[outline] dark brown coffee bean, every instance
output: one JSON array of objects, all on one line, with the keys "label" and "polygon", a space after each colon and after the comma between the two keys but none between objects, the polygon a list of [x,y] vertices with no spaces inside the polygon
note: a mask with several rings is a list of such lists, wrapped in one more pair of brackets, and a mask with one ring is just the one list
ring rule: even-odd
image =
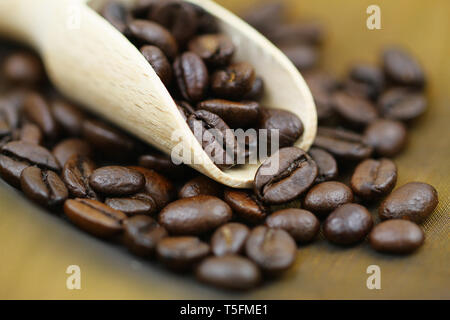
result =
[{"label": "dark brown coffee bean", "polygon": [[186,100],[193,102],[197,102],[204,99],[208,90],[209,80],[209,76],[207,68],[201,58],[193,52],[185,52],[175,60],[173,67],[179,91]]},{"label": "dark brown coffee bean", "polygon": [[75,154],[66,161],[62,171],[62,178],[66,185],[71,195],[75,197],[82,198],[89,198],[96,199],[97,196],[94,190],[90,187],[89,182],[89,178],[94,171],[96,167],[94,162],[85,156],[76,154]]},{"label": "dark brown coffee bean", "polygon": [[307,210],[292,208],[280,210],[270,215],[266,220],[266,224],[269,228],[278,229],[282,229],[289,233],[294,239],[296,241],[300,243],[307,243],[312,241],[317,235],[320,229],[320,223],[316,216]]},{"label": "dark brown coffee bean", "polygon": [[232,255],[220,257],[210,257],[206,259],[200,264],[196,270],[196,276],[198,280],[207,284],[222,288],[236,290],[247,290],[256,287],[261,279],[261,275],[257,266],[248,259],[240,256]]},{"label": "dark brown coffee bean", "polygon": [[410,220],[416,223],[422,223],[434,210],[438,204],[438,194],[435,188],[428,184],[420,182],[410,182],[400,187],[390,194],[381,204],[378,211],[381,219],[401,219]]},{"label": "dark brown coffee bean", "polygon": [[68,102],[64,100],[60,99],[54,99],[51,103],[51,111],[54,119],[60,128],[61,128],[66,132],[71,135],[78,136],[81,134],[83,121],[85,117],[83,113],[80,109]]},{"label": "dark brown coffee bean", "polygon": [[149,257],[153,256],[156,250],[157,243],[168,235],[166,230],[156,222],[153,218],[147,216],[139,215],[125,220],[124,225],[124,242],[130,251],[137,255],[145,257]]},{"label": "dark brown coffee bean", "polygon": [[224,224],[232,218],[232,210],[226,203],[218,198],[211,196],[202,195],[178,200],[167,205],[161,212],[159,218],[160,223],[172,234],[189,235],[197,235],[211,231]]},{"label": "dark brown coffee bean", "polygon": [[48,207],[55,207],[61,205],[68,197],[68,191],[64,183],[55,172],[48,170],[42,170],[37,167],[26,167],[21,174],[21,187],[23,192],[31,199],[41,205]]},{"label": "dark brown coffee bean", "polygon": [[145,185],[145,177],[138,171],[126,167],[116,166],[108,166],[106,167],[98,168],[89,176],[89,185],[98,193],[109,195],[129,195],[141,191]]},{"label": "dark brown coffee bean", "polygon": [[338,168],[337,163],[333,156],[325,150],[318,148],[312,148],[309,150],[309,154],[315,162],[318,167],[319,172],[315,182],[318,183],[336,179],[338,176]]},{"label": "dark brown coffee bean", "polygon": [[27,97],[24,102],[24,110],[27,118],[37,125],[41,129],[45,136],[51,139],[56,139],[58,135],[58,130],[57,125],[53,117],[49,106],[47,102],[40,94],[36,93],[30,93]]},{"label": "dark brown coffee bean", "polygon": [[216,230],[213,235],[211,239],[211,248],[214,255],[218,256],[222,256],[230,254],[238,254],[242,252],[247,238],[249,234],[249,230],[247,226],[239,223],[227,223]]},{"label": "dark brown coffee bean", "polygon": [[252,230],[246,242],[246,255],[260,267],[264,271],[271,274],[276,274],[286,270],[293,265],[295,261],[297,249],[296,243],[290,235],[285,231],[281,229],[273,229],[263,226],[259,226]]},{"label": "dark brown coffee bean", "polygon": [[177,180],[181,178],[185,179],[193,175],[193,170],[189,167],[183,164],[177,165],[172,162],[171,158],[165,155],[159,154],[148,154],[140,157],[138,161],[139,166],[156,171],[172,179]]},{"label": "dark brown coffee bean", "polygon": [[30,123],[25,123],[20,130],[19,137],[20,140],[31,144],[39,145],[43,142],[42,132],[37,125]]},{"label": "dark brown coffee bean", "polygon": [[356,195],[365,200],[375,200],[390,193],[396,184],[397,178],[397,167],[393,161],[384,158],[380,160],[368,159],[360,163],[356,168],[351,179],[351,188]]},{"label": "dark brown coffee bean", "polygon": [[296,68],[302,71],[306,71],[311,69],[317,65],[319,58],[319,54],[318,50],[314,47],[310,45],[300,44],[293,45],[285,46],[281,47],[281,49],[285,55],[289,58]]},{"label": "dark brown coffee bean", "polygon": [[427,102],[426,98],[422,93],[413,91],[403,88],[392,88],[392,89],[385,91],[381,96],[378,102],[378,107],[383,117],[390,119],[402,121],[410,121],[415,119],[422,115],[427,110]]},{"label": "dark brown coffee bean", "polygon": [[263,34],[272,29],[274,25],[278,25],[281,24],[283,7],[281,3],[277,2],[266,3],[260,4],[256,6],[252,6],[250,10],[244,15],[244,20],[246,21],[256,29],[263,33]]},{"label": "dark brown coffee bean", "polygon": [[149,215],[155,213],[157,210],[157,206],[155,201],[150,195],[143,193],[139,193],[129,197],[119,198],[108,198],[105,200],[105,204],[114,209],[121,211],[129,216],[144,215]]},{"label": "dark brown coffee bean", "polygon": [[253,223],[259,223],[263,221],[266,217],[268,212],[268,208],[261,203],[253,194],[248,191],[241,190],[227,189],[224,193],[224,199],[227,204],[231,207],[238,217],[248,222]]},{"label": "dark brown coffee bean", "polygon": [[211,34],[218,33],[219,31],[219,27],[216,18],[199,6],[195,4],[191,4],[195,11],[196,11],[198,22],[197,33],[200,34]]},{"label": "dark brown coffee bean", "polygon": [[293,147],[281,149],[262,163],[255,176],[254,183],[254,190],[256,195],[266,203],[271,204],[280,204],[288,202],[298,197],[308,189],[312,185],[318,174],[318,168],[314,161],[302,150],[298,148]]},{"label": "dark brown coffee bean", "polygon": [[374,105],[367,100],[363,98],[352,96],[347,93],[343,92],[336,92],[332,97],[332,106],[335,112],[347,123],[352,126],[359,127],[364,127],[373,122],[378,118],[378,114],[377,110]]},{"label": "dark brown coffee bean", "polygon": [[324,35],[323,25],[315,21],[310,21],[306,22],[302,22],[293,24],[279,24],[271,27],[267,33],[267,37],[279,46],[289,46],[301,44],[306,45],[317,46],[322,42]]},{"label": "dark brown coffee bean", "polygon": [[341,245],[351,245],[362,241],[370,231],[373,225],[373,218],[365,207],[357,204],[344,204],[332,212],[328,217],[324,223],[324,227],[323,229],[325,237],[331,242]]},{"label": "dark brown coffee bean", "polygon": [[374,100],[377,98],[382,91],[384,87],[384,76],[383,72],[379,67],[368,64],[355,64],[351,69],[349,73],[350,78],[345,87],[346,91],[352,93],[356,90],[356,94],[369,99]]},{"label": "dark brown coffee bean", "polygon": [[349,203],[353,201],[353,195],[352,191],[349,187],[342,183],[335,181],[327,181],[319,184],[313,187],[306,195],[304,201],[304,208],[314,213],[320,217],[323,217],[340,206],[344,204]]},{"label": "dark brown coffee bean", "polygon": [[83,230],[100,238],[108,238],[117,234],[122,231],[122,223],[128,217],[123,213],[113,209],[98,201],[89,199],[77,199],[73,200],[67,200],[64,204],[64,211],[69,220]]},{"label": "dark brown coffee bean", "polygon": [[393,157],[404,149],[407,141],[407,130],[405,125],[402,122],[385,119],[379,119],[368,126],[364,133],[364,140],[366,143],[374,148],[376,154],[380,156]]},{"label": "dark brown coffee bean", "polygon": [[408,55],[402,48],[387,48],[383,53],[383,64],[384,70],[389,79],[393,81],[402,85],[413,86],[423,86],[425,83],[425,76],[421,66],[414,58]]},{"label": "dark brown coffee bean", "polygon": [[160,0],[136,0],[133,7],[131,9],[132,14],[136,17],[144,18],[148,18],[151,14],[156,5],[160,2],[162,1]]},{"label": "dark brown coffee bean", "polygon": [[319,127],[314,143],[314,146],[324,149],[333,155],[340,159],[345,160],[359,161],[368,158],[373,153],[373,148],[365,144],[363,136],[348,130],[336,128]]},{"label": "dark brown coffee bean", "polygon": [[247,93],[243,96],[243,100],[248,101],[259,101],[263,98],[265,91],[265,87],[263,78],[256,76],[252,87],[248,93]]},{"label": "dark brown coffee bean", "polygon": [[141,48],[140,50],[143,55],[150,64],[158,76],[166,87],[170,85],[172,78],[172,67],[169,61],[162,51],[158,47],[154,46],[146,45]]},{"label": "dark brown coffee bean", "polygon": [[55,157],[48,150],[43,147],[25,142],[21,141],[14,141],[6,144],[1,150],[2,154],[15,158],[16,160],[28,162],[32,165],[36,165],[40,167],[45,169],[49,169],[55,171],[59,171],[60,167]]},{"label": "dark brown coffee bean", "polygon": [[215,196],[219,198],[223,197],[223,189],[222,185],[213,180],[212,180],[205,176],[201,175],[192,179],[185,183],[178,193],[178,198],[186,198],[201,195],[208,195]]},{"label": "dark brown coffee bean", "polygon": [[230,62],[235,50],[234,44],[229,37],[223,34],[208,34],[199,36],[191,40],[188,45],[189,50],[197,54],[208,66],[215,67],[222,67],[227,66]]},{"label": "dark brown coffee bean", "polygon": [[4,155],[0,155],[0,175],[6,182],[15,187],[20,189],[20,178],[22,171],[30,165],[27,161],[14,160],[14,159]]},{"label": "dark brown coffee bean", "polygon": [[44,78],[44,70],[41,62],[38,57],[28,52],[18,52],[10,55],[4,60],[3,65],[1,72],[4,76],[8,82],[15,84],[22,85],[34,85],[40,83]]},{"label": "dark brown coffee bean", "polygon": [[413,222],[399,219],[394,219],[385,221],[375,226],[369,236],[370,244],[372,248],[380,252],[400,254],[405,254],[410,253],[418,249],[423,244],[425,237],[423,230]]},{"label": "dark brown coffee bean", "polygon": [[65,165],[66,161],[74,155],[89,157],[91,156],[93,152],[91,146],[85,141],[80,139],[74,138],[63,140],[54,147],[52,151],[53,154],[58,161],[61,166]]},{"label": "dark brown coffee bean", "polygon": [[218,115],[221,118],[232,128],[248,128],[256,124],[258,120],[260,111],[260,107],[258,103],[253,101],[235,102],[227,100],[219,99],[213,99],[204,101],[198,104],[197,108],[202,110],[206,110],[213,113]]},{"label": "dark brown coffee bean", "polygon": [[208,244],[203,242],[196,237],[165,237],[158,242],[157,245],[156,250],[158,258],[162,263],[171,269],[178,271],[189,269],[206,257],[210,252],[210,248]]},{"label": "dark brown coffee bean", "polygon": [[177,107],[185,121],[187,121],[187,119],[191,114],[195,112],[195,110],[188,102],[184,101],[176,101],[176,103]]},{"label": "dark brown coffee bean", "polygon": [[178,46],[176,41],[172,34],[166,29],[160,25],[156,23],[149,21],[148,20],[136,20],[132,20],[128,25],[131,35],[139,40],[142,44],[146,44],[153,45],[161,49],[167,57],[171,60],[175,58],[178,52]]},{"label": "dark brown coffee bean", "polygon": [[129,17],[128,12],[125,6],[119,2],[115,1],[108,1],[103,7],[100,13],[103,17],[115,27],[119,32],[124,33],[127,31],[127,24]]},{"label": "dark brown coffee bean", "polygon": [[229,66],[225,69],[216,71],[212,76],[211,81],[211,87],[215,95],[223,99],[240,100],[252,89],[255,78],[255,72],[253,67],[249,63],[243,62],[235,63]]}]

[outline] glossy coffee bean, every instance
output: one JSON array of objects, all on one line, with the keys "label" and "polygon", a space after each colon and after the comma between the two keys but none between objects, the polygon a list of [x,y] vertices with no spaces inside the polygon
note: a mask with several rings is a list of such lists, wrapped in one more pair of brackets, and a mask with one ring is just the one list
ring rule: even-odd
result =
[{"label": "glossy coffee bean", "polygon": [[260,107],[258,103],[252,101],[236,102],[220,99],[213,99],[211,100],[207,100],[199,103],[197,108],[202,110],[206,110],[217,115],[222,119],[232,128],[248,128],[257,124],[260,112]]},{"label": "glossy coffee bean", "polygon": [[193,170],[189,167],[183,164],[177,165],[172,162],[171,158],[165,155],[159,154],[147,154],[139,157],[138,162],[139,166],[156,171],[167,177],[168,177],[174,180],[178,180],[181,178],[187,178],[193,175]]},{"label": "glossy coffee bean", "polygon": [[26,98],[24,102],[24,110],[26,115],[29,120],[38,125],[46,137],[53,139],[57,138],[58,132],[57,125],[53,117],[49,106],[47,102],[44,97],[37,93],[30,93]]},{"label": "glossy coffee bean", "polygon": [[288,58],[289,58],[296,68],[302,71],[306,71],[311,69],[317,65],[319,58],[319,53],[317,49],[313,46],[304,44],[299,44],[295,45],[291,45],[279,47]]},{"label": "glossy coffee bean", "polygon": [[365,99],[356,96],[352,96],[347,93],[343,92],[336,92],[332,97],[332,106],[334,110],[343,120],[345,122],[352,126],[357,127],[364,127],[373,122],[378,118],[378,113],[376,107],[372,103]]},{"label": "glossy coffee bean", "polygon": [[343,183],[335,181],[328,181],[319,184],[310,189],[306,195],[303,202],[304,208],[314,213],[320,217],[323,217],[340,206],[344,204],[349,203],[353,201],[353,194],[351,189]]},{"label": "glossy coffee bean", "polygon": [[53,154],[58,161],[58,162],[63,167],[68,159],[75,155],[90,157],[93,153],[91,146],[85,141],[80,139],[74,138],[68,138],[70,139],[63,140],[54,147],[52,151]]},{"label": "glossy coffee bean", "polygon": [[155,213],[157,210],[157,206],[155,201],[150,195],[143,193],[139,193],[132,196],[120,198],[109,198],[105,199],[105,204],[114,209],[121,211],[129,216],[144,215],[149,215]]},{"label": "glossy coffee bean", "polygon": [[404,124],[400,122],[386,119],[379,119],[368,126],[364,133],[364,140],[369,146],[373,147],[376,154],[380,156],[391,157],[395,156],[403,150],[407,141],[407,130]]},{"label": "glossy coffee bean", "polygon": [[143,55],[150,64],[158,76],[166,87],[170,85],[172,78],[172,67],[169,61],[162,51],[162,50],[155,46],[145,45],[140,50]]},{"label": "glossy coffee bean", "polygon": [[66,185],[71,195],[75,197],[82,198],[89,198],[96,199],[97,197],[95,192],[89,184],[89,178],[94,171],[96,167],[95,163],[87,157],[82,155],[75,154],[66,161],[62,171],[62,178]]},{"label": "glossy coffee bean", "polygon": [[232,100],[240,100],[252,89],[255,78],[255,72],[253,67],[249,63],[243,62],[235,63],[222,70],[215,71],[211,78],[211,87],[214,94],[220,98]]},{"label": "glossy coffee bean", "polygon": [[33,85],[37,84],[43,80],[44,76],[44,70],[41,62],[37,56],[28,52],[18,52],[10,55],[3,61],[3,65],[1,71],[4,76],[8,82],[15,84],[22,85]]},{"label": "glossy coffee bean", "polygon": [[222,199],[223,193],[223,189],[222,185],[209,178],[205,176],[201,175],[190,180],[184,184],[178,193],[178,198],[186,198],[201,195],[208,195],[217,197]]},{"label": "glossy coffee bean", "polygon": [[383,93],[378,101],[378,107],[383,117],[394,120],[403,121],[411,121],[421,116],[427,110],[427,100],[423,93],[410,90],[403,88],[397,88],[393,88],[388,90]]},{"label": "glossy coffee bean", "polygon": [[346,86],[346,91],[353,91],[354,88],[358,91],[360,96],[373,100],[377,98],[384,88],[385,82],[383,70],[377,66],[372,65],[368,64],[355,64],[350,70],[349,74],[351,83],[350,87]]},{"label": "glossy coffee bean", "polygon": [[231,189],[227,189],[224,193],[224,199],[227,204],[232,208],[234,213],[240,218],[250,223],[259,223],[263,221],[266,217],[269,211],[267,207],[252,193],[248,191]]},{"label": "glossy coffee bean", "polygon": [[41,144],[43,140],[43,136],[42,132],[37,125],[30,123],[25,123],[20,130],[19,136],[19,140],[32,144],[39,145]]},{"label": "glossy coffee bean", "polygon": [[300,243],[307,243],[312,241],[317,235],[320,229],[320,223],[316,216],[307,210],[292,208],[280,210],[270,215],[266,220],[266,224],[269,228],[276,229],[282,229],[289,233],[293,238],[296,241]]},{"label": "glossy coffee bean", "polygon": [[325,236],[330,242],[341,245],[351,245],[362,241],[370,231],[373,225],[373,221],[372,217],[366,208],[357,204],[344,204],[332,212],[328,217],[324,223],[323,231]]},{"label": "glossy coffee bean", "polygon": [[119,32],[124,33],[127,31],[127,22],[129,17],[127,10],[124,5],[118,2],[114,1],[108,1],[103,7],[100,12],[101,15],[116,28]]},{"label": "glossy coffee bean", "polygon": [[225,202],[216,197],[203,195],[192,197],[178,200],[167,205],[161,212],[159,216],[159,221],[171,234],[188,235],[199,235],[213,230],[229,221],[232,216],[232,210]]},{"label": "glossy coffee bean", "polygon": [[188,45],[189,50],[197,54],[208,66],[215,67],[222,67],[227,66],[230,62],[235,50],[234,44],[228,36],[221,34],[205,34],[197,37],[191,40]]},{"label": "glossy coffee bean", "polygon": [[145,177],[139,172],[133,169],[117,166],[108,166],[106,167],[98,168],[89,176],[89,185],[98,193],[109,195],[129,195],[141,191],[145,185]]},{"label": "glossy coffee bean", "polygon": [[246,225],[238,223],[227,223],[216,230],[211,238],[211,248],[214,255],[218,256],[222,256],[230,254],[238,254],[242,252],[246,241],[250,231]]},{"label": "glossy coffee bean", "polygon": [[20,188],[20,178],[22,171],[30,165],[28,162],[14,159],[10,157],[4,155],[0,155],[0,176],[8,183],[16,188]]},{"label": "glossy coffee bean", "polygon": [[139,215],[124,220],[124,242],[125,244],[131,252],[137,255],[145,257],[150,257],[154,255],[156,249],[157,243],[167,236],[167,231],[152,218],[147,216]]},{"label": "glossy coffee bean", "polygon": [[235,255],[227,255],[229,256],[217,257],[210,257],[201,262],[201,263],[196,270],[196,276],[198,280],[207,284],[217,287],[234,290],[247,290],[253,288],[258,285],[261,279],[261,275],[257,266],[247,258]]},{"label": "glossy coffee bean", "polygon": [[53,117],[59,128],[61,128],[67,133],[71,135],[78,136],[81,134],[83,121],[85,117],[83,113],[79,108],[72,104],[64,100],[60,99],[54,99],[51,103],[51,110]]},{"label": "glossy coffee bean", "polygon": [[263,97],[265,92],[265,88],[264,81],[261,77],[256,76],[252,87],[249,92],[248,92],[243,96],[243,100],[246,101],[260,101]]},{"label": "glossy coffee bean", "polygon": [[255,176],[254,183],[254,190],[256,195],[263,201],[268,204],[280,204],[288,202],[298,197],[308,189],[312,185],[318,174],[318,168],[314,161],[302,150],[298,148],[293,147],[281,149],[262,163]]},{"label": "glossy coffee bean", "polygon": [[423,244],[425,237],[423,230],[416,224],[410,221],[397,219],[393,219],[391,220],[385,221],[375,226],[369,236],[370,243],[371,247],[377,251],[386,253],[403,254],[411,253],[419,248]]},{"label": "glossy coffee bean", "polygon": [[280,148],[292,146],[301,136],[303,133],[304,129],[302,121],[294,114],[290,112],[285,110],[273,109],[261,109],[260,116],[258,128],[268,130],[267,134],[268,136],[268,148],[271,142],[271,138],[273,134],[272,130],[278,130],[279,144]]},{"label": "glossy coffee bean", "polygon": [[400,187],[390,194],[381,204],[378,211],[381,219],[401,219],[410,220],[416,223],[422,223],[434,210],[438,204],[438,194],[435,188],[428,184],[420,182],[410,182]]},{"label": "glossy coffee bean", "polygon": [[313,147],[308,152],[311,157],[314,161],[318,167],[319,174],[314,182],[319,183],[336,179],[338,176],[338,166],[336,161],[332,155],[326,151],[322,149]]},{"label": "glossy coffee bean", "polygon": [[297,249],[296,243],[290,235],[286,231],[279,229],[273,229],[263,226],[259,226],[252,230],[246,242],[246,255],[264,271],[271,274],[277,274],[291,267],[295,261]]},{"label": "glossy coffee bean", "polygon": [[384,158],[380,160],[368,159],[360,163],[356,168],[351,179],[351,187],[354,193],[359,197],[365,200],[375,200],[390,193],[395,186],[397,179],[397,168],[394,162],[388,159]]},{"label": "glossy coffee bean", "polygon": [[178,271],[189,269],[206,257],[210,252],[210,248],[208,244],[203,242],[197,237],[165,237],[158,242],[156,249],[158,259],[169,268]]},{"label": "glossy coffee bean", "polygon": [[21,141],[14,141],[8,143],[1,148],[1,153],[7,156],[15,158],[17,160],[27,162],[32,165],[36,165],[37,166],[55,171],[59,171],[60,167],[55,157],[46,148],[33,144]]},{"label": "glossy coffee bean", "polygon": [[89,199],[77,199],[73,200],[69,199],[64,204],[64,212],[71,222],[78,226],[81,229],[91,234],[101,238],[108,238],[113,236],[122,231],[123,227],[122,223],[127,218],[125,214],[119,211],[113,209],[98,201]]},{"label": "glossy coffee bean", "polygon": [[185,52],[175,60],[173,68],[179,91],[187,101],[196,102],[203,100],[206,96],[209,84],[209,75],[205,64],[199,56],[192,52]]},{"label": "glossy coffee bean", "polygon": [[386,49],[383,53],[383,64],[384,70],[388,78],[393,81],[397,83],[402,85],[413,86],[423,86],[425,82],[425,76],[421,66],[416,60],[402,49],[395,47]]}]

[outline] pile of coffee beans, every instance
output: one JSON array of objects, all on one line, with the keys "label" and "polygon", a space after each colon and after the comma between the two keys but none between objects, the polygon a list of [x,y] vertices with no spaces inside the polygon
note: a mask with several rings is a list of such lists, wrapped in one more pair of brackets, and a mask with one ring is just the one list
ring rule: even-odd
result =
[{"label": "pile of coffee beans", "polygon": [[[234,44],[224,35],[219,33],[214,19],[196,6],[177,1],[141,0],[131,12],[115,2],[108,3],[102,11],[102,15],[138,47],[177,101],[178,106],[190,127],[199,124],[203,129],[260,128],[280,130],[280,149],[265,160],[255,177],[253,191],[226,188],[184,165],[174,165],[170,159],[105,121],[94,116],[60,95],[47,80],[41,60],[24,48],[8,45],[10,53],[0,59],[0,174],[3,180],[23,192],[29,199],[66,219],[81,229],[97,237],[122,243],[134,254],[147,259],[154,259],[175,272],[194,272],[199,281],[227,289],[242,290],[256,287],[266,278],[273,279],[295,263],[298,246],[317,240],[322,224],[323,236],[335,245],[350,246],[368,239],[372,248],[381,252],[404,254],[418,249],[424,241],[424,233],[419,226],[434,210],[438,202],[437,191],[427,183],[411,182],[393,191],[397,180],[397,166],[389,158],[399,153],[405,145],[408,127],[426,108],[424,73],[418,63],[401,49],[388,49],[383,53],[381,66],[355,65],[343,81],[318,68],[318,55],[323,38],[321,25],[308,23],[288,24],[283,22],[281,5],[271,4],[255,9],[245,18],[284,50],[302,72],[312,91],[318,108],[320,128],[313,148],[308,153],[291,145],[302,135],[302,123],[297,117],[285,111],[266,109],[257,103],[263,95],[264,84],[247,62],[233,62]],[[377,224],[366,206],[379,205],[381,223]],[[275,161],[279,161],[278,170],[269,175],[262,172]],[[235,164],[217,162],[220,167],[227,168]],[[345,183],[346,172],[352,172],[349,184]],[[202,139],[201,143],[205,148],[212,140]],[[219,161],[228,157],[220,154]]]}]

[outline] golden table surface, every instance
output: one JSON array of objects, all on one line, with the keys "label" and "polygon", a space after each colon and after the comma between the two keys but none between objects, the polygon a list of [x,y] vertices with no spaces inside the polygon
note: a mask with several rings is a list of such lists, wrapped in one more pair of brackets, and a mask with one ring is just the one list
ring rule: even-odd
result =
[{"label": "golden table surface", "polygon": [[[255,290],[243,293],[221,291],[198,284],[189,276],[175,275],[150,262],[135,258],[124,249],[94,238],[78,230],[63,220],[40,209],[23,198],[18,192],[2,183],[0,185],[0,299],[348,299],[450,299],[449,244],[450,216],[450,68],[449,60],[450,52],[449,20],[450,4],[448,0],[423,1],[419,0],[376,0],[381,9],[382,30],[369,31],[366,27],[366,8],[375,2],[371,0],[324,0],[304,1],[290,0],[290,17],[316,18],[325,23],[328,33],[323,56],[324,66],[341,73],[354,61],[376,62],[380,48],[386,44],[397,43],[407,46],[419,57],[429,74],[429,88],[430,106],[427,113],[410,131],[410,142],[404,153],[396,159],[399,169],[399,185],[412,181],[423,181],[434,185],[439,192],[440,204],[432,216],[425,222],[426,242],[418,252],[409,256],[392,256],[379,254],[371,250],[366,243],[350,248],[340,248],[329,244],[322,238],[310,245],[300,248],[295,266],[278,281],[270,282]],[[66,285],[68,265],[78,265],[81,269],[81,290],[67,290]],[[367,276],[366,270],[369,265],[378,265],[381,270],[381,290],[369,290],[366,285]],[[222,4],[237,11],[259,1],[221,0]]]}]

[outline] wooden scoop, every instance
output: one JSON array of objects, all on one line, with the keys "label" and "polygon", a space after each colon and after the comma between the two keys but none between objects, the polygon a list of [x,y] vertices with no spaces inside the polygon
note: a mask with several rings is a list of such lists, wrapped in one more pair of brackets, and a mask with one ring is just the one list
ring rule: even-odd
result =
[{"label": "wooden scoop", "polygon": [[[193,155],[194,162],[190,166],[220,183],[237,188],[250,188],[258,165],[245,165],[222,171],[215,166],[194,136],[179,112],[171,96],[150,65],[136,47],[94,10],[106,1],[66,0],[0,0],[0,35],[24,42],[31,46],[41,55],[52,82],[63,94],[169,155],[175,147]],[[235,61],[247,61],[254,65],[256,72],[265,81],[266,91],[262,104],[267,107],[289,110],[299,116],[304,125],[304,134],[294,145],[305,150],[309,149],[315,137],[317,125],[316,109],[311,94],[300,74],[284,54],[260,34],[236,16],[210,0],[188,0],[198,5],[217,18],[222,32],[230,36],[237,48]],[[133,5],[134,0],[121,0],[126,5]],[[181,159],[181,155],[175,154],[175,159]]]}]

